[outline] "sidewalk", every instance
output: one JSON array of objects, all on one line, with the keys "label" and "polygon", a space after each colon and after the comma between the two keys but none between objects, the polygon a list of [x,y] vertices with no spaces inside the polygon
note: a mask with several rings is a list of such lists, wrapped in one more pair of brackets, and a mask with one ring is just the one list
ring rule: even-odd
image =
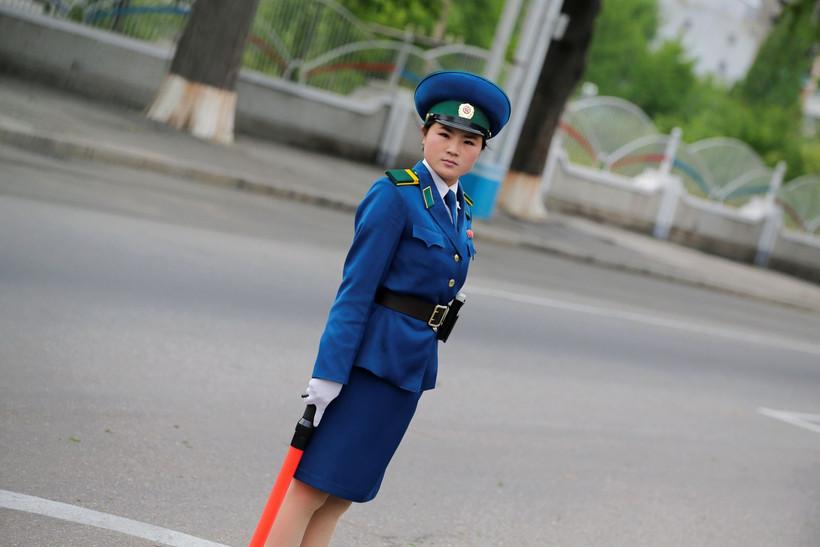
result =
[{"label": "sidewalk", "polygon": [[[166,174],[182,176],[205,183],[234,187],[322,206],[352,211],[373,180],[383,173],[382,168],[239,136],[234,146],[226,147],[207,143],[146,119],[140,112],[116,105],[92,101],[63,91],[0,74],[0,143],[58,157],[79,158],[141,168]],[[503,244],[515,245],[609,268],[712,289],[813,311],[820,312],[820,286],[782,274],[734,262],[646,236],[599,224],[581,218],[552,213],[545,224],[524,223],[498,213],[489,221],[475,223],[476,238]]]}]

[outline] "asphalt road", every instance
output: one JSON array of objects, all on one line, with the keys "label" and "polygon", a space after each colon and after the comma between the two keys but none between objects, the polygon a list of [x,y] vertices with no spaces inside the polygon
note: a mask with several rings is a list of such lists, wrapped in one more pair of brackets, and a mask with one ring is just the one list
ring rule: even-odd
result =
[{"label": "asphalt road", "polygon": [[[820,433],[760,414],[761,407],[820,415],[820,315],[566,261],[547,255],[480,242],[468,287],[469,301],[453,339],[442,347],[439,387],[423,396],[419,411],[375,502],[354,507],[340,525],[335,545],[616,545],[815,546],[820,544]],[[304,386],[352,232],[350,215],[121,168],[53,160],[0,147],[0,504],[14,492],[122,517],[230,545],[246,545],[302,408],[298,396]],[[2,545],[155,545],[159,542],[18,510],[0,509]]]}]

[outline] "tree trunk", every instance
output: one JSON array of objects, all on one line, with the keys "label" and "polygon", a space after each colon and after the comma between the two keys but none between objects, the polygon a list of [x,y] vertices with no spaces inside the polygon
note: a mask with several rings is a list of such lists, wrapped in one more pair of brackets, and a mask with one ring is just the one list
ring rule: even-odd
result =
[{"label": "tree trunk", "polygon": [[591,40],[595,19],[600,9],[601,0],[564,0],[561,12],[570,18],[567,27],[562,37],[551,42],[530,103],[519,140],[499,200],[499,205],[509,213],[528,220],[538,220],[546,217],[540,194],[541,176],[544,169],[553,136],[566,102],[585,70],[587,50]]},{"label": "tree trunk", "polygon": [[194,4],[183,34],[179,42],[170,68],[147,114],[149,118],[169,124],[179,129],[187,129],[197,137],[223,143],[232,143],[236,100],[235,87],[249,30],[260,0],[197,0]]}]

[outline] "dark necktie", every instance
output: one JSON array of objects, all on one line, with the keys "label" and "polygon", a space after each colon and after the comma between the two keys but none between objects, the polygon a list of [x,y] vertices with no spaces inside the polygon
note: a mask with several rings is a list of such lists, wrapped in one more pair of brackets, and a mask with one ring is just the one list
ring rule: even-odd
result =
[{"label": "dark necktie", "polygon": [[457,224],[457,216],[456,197],[454,192],[448,190],[444,197],[445,202],[450,211],[450,215],[455,227]]}]

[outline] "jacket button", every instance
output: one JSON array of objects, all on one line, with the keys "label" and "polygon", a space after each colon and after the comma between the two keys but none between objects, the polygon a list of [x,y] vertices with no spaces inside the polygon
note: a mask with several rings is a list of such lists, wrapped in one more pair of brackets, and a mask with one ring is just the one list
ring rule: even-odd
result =
[{"label": "jacket button", "polygon": [[454,279],[450,279],[448,283],[448,285],[450,288],[454,287],[455,283],[455,281]]},{"label": "jacket button", "polygon": [[454,257],[455,262],[460,262],[461,258],[459,254],[455,254]]}]

